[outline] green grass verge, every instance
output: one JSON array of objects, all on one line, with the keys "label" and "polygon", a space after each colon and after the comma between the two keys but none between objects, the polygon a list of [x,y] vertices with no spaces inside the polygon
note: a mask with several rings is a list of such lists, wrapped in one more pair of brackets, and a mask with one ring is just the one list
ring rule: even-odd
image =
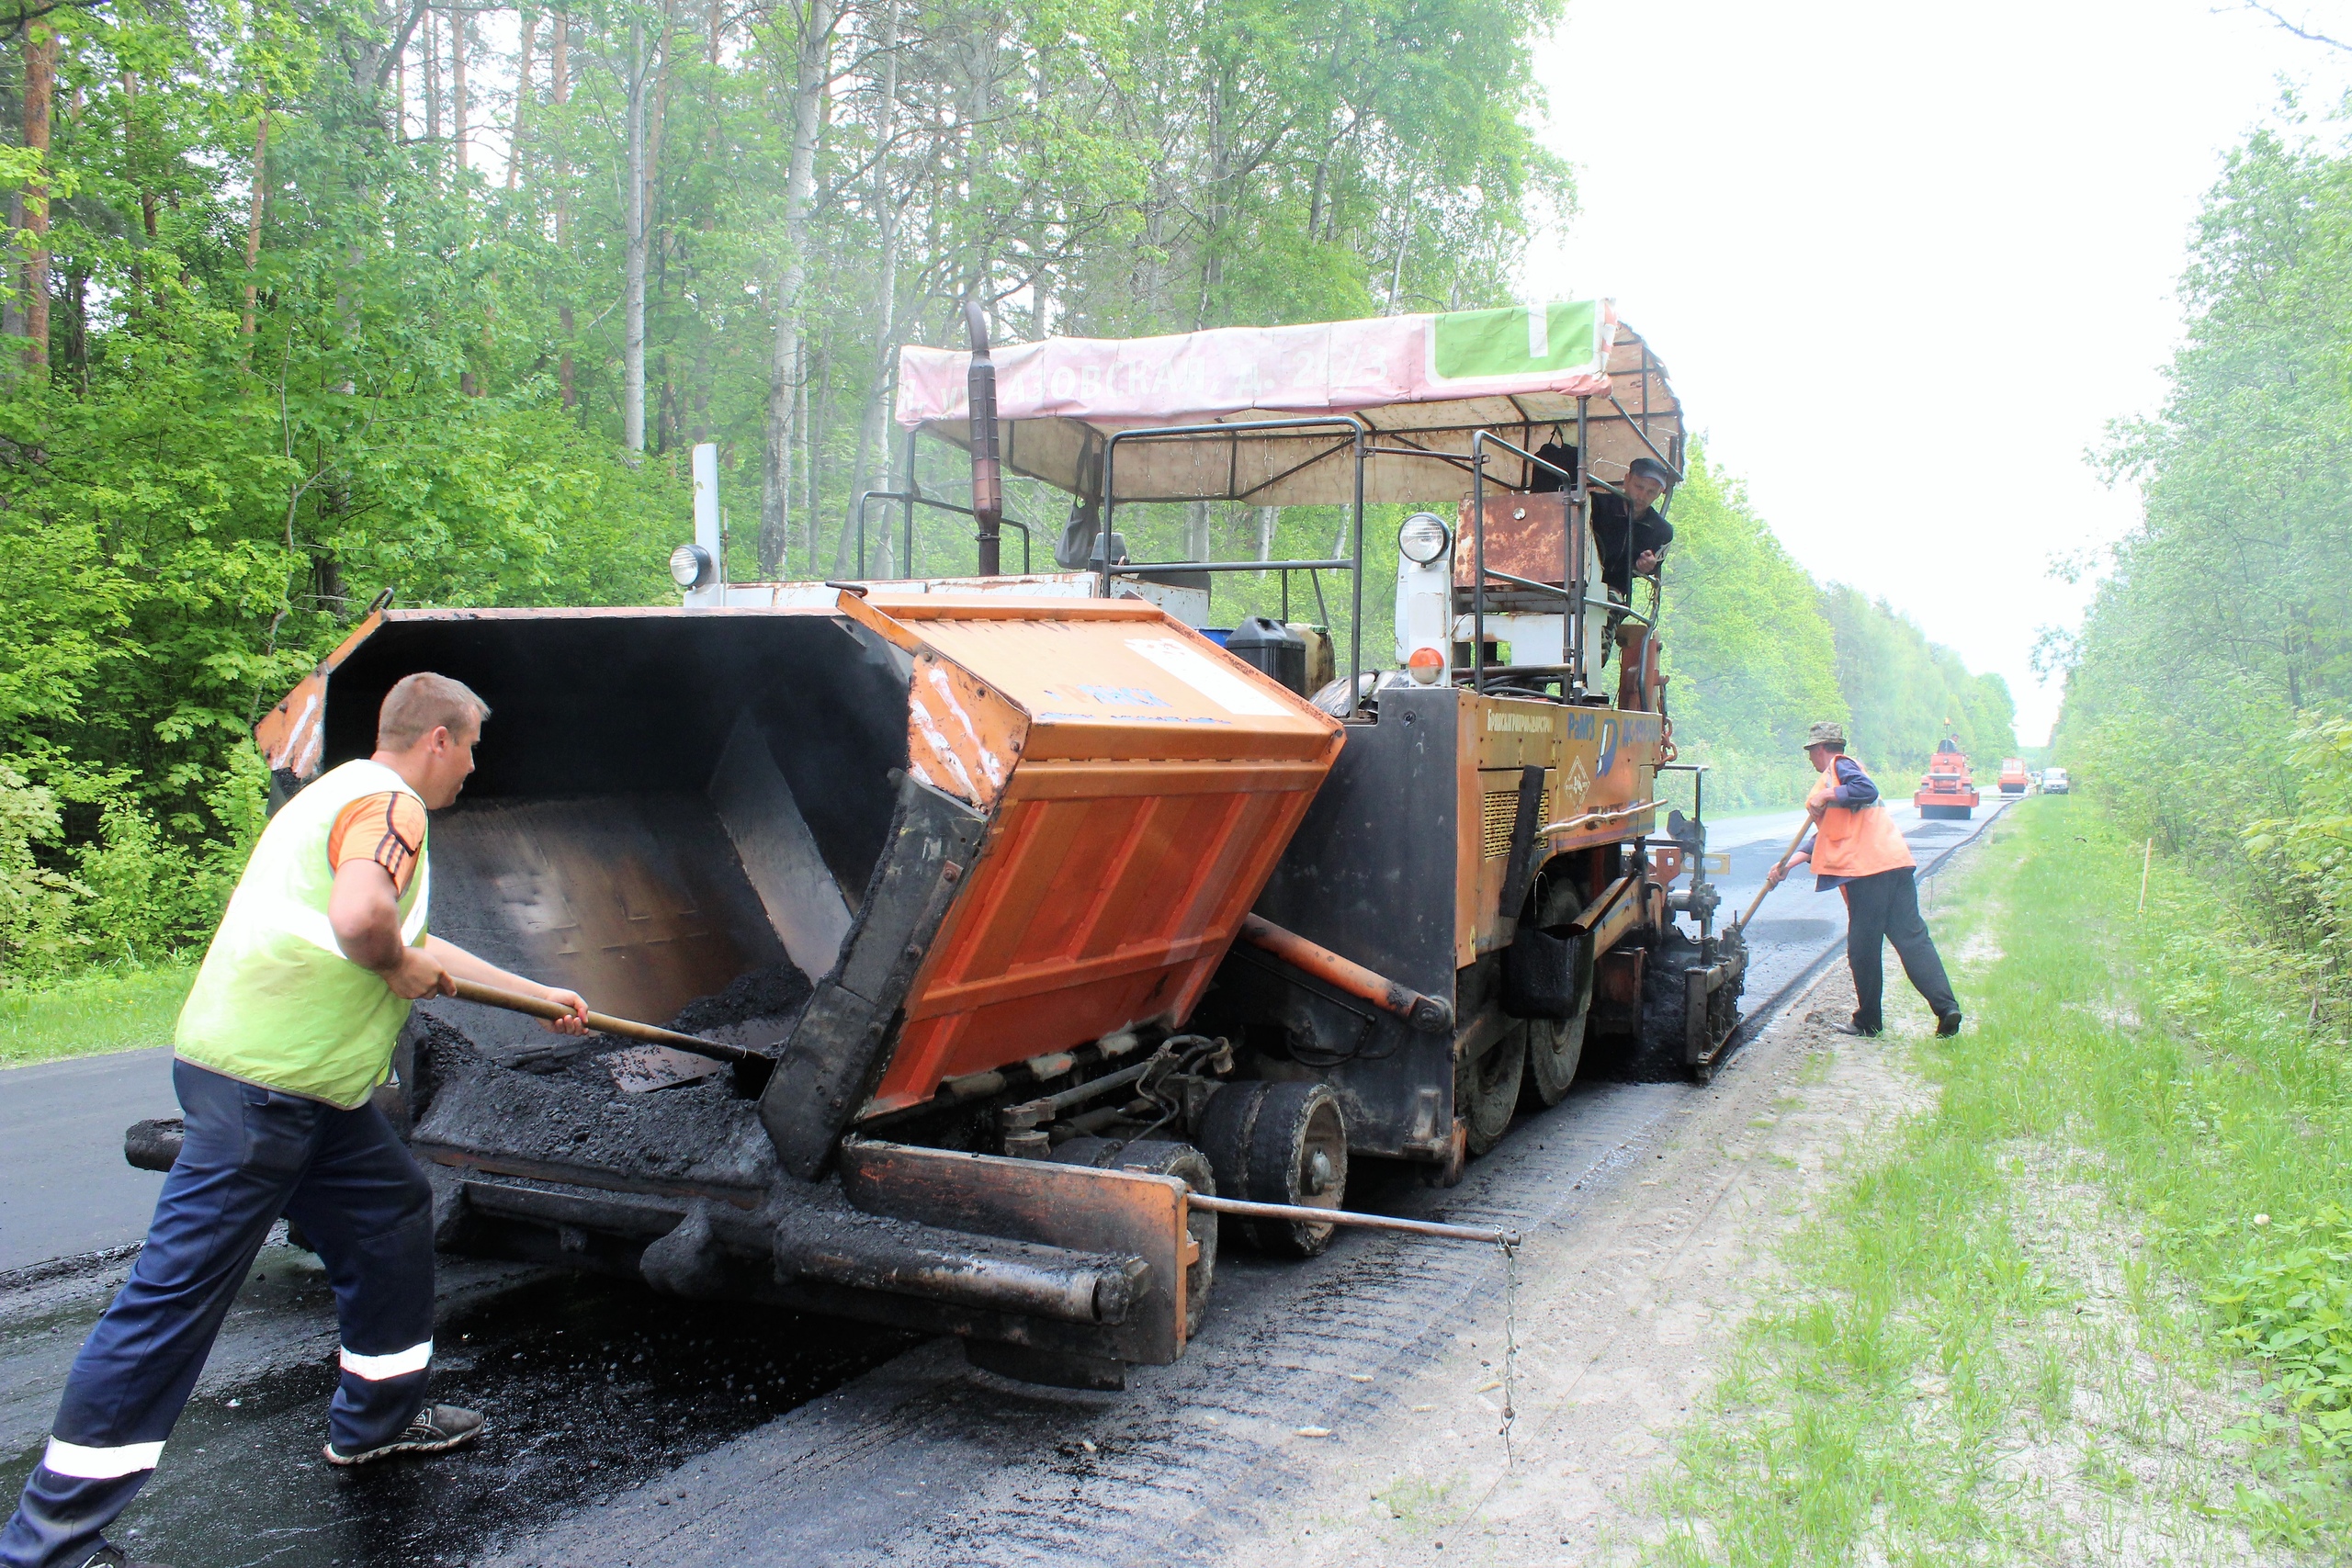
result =
[{"label": "green grass verge", "polygon": [[1785,1280],[1747,1329],[1709,1409],[1682,1440],[1657,1496],[1667,1526],[1648,1554],[1667,1563],[2213,1562],[2352,1553],[2352,1226],[2339,1204],[2352,1189],[2352,1052],[2309,1026],[2309,1003],[2237,929],[2215,891],[2157,868],[2144,915],[2135,913],[2140,862],[2081,799],[2032,799],[2009,815],[1938,901],[1937,934],[1973,1022],[1957,1041],[1934,1041],[1918,1000],[1890,973],[1890,1012],[1897,1050],[1940,1089],[1931,1108],[1875,1137],[1787,1247]]},{"label": "green grass verge", "polygon": [[170,965],[151,969],[84,976],[47,989],[0,991],[0,1068],[67,1057],[170,1044],[174,1023],[196,976],[194,965]]}]

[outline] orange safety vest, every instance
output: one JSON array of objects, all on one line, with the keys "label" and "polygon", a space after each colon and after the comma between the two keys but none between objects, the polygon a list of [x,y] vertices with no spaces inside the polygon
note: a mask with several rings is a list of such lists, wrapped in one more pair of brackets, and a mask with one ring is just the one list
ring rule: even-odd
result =
[{"label": "orange safety vest", "polygon": [[[1916,861],[1882,801],[1859,809],[1829,803],[1819,822],[1811,859],[1816,875],[1853,878],[1915,865]],[[1828,803],[1837,783],[1835,761],[1820,777],[1808,796],[1808,807]]]}]

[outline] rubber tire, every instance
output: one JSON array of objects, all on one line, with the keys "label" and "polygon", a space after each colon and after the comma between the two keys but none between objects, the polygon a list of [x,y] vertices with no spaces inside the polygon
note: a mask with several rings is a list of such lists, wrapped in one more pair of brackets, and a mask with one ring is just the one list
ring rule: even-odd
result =
[{"label": "rubber tire", "polygon": [[[1210,1160],[1193,1145],[1169,1140],[1143,1140],[1123,1143],[1089,1135],[1069,1139],[1052,1152],[1051,1160],[1102,1168],[1136,1169],[1182,1179],[1191,1190],[1209,1196],[1217,1195]],[[1207,1210],[1188,1209],[1188,1230],[1199,1248],[1199,1258],[1186,1269],[1186,1339],[1197,1335],[1204,1320],[1215,1280],[1220,1216]]]},{"label": "rubber tire", "polygon": [[[1347,1175],[1347,1136],[1343,1112],[1329,1087],[1316,1081],[1251,1080],[1224,1086],[1211,1100],[1204,1114],[1200,1141],[1213,1168],[1219,1193],[1252,1201],[1334,1209],[1343,1206]],[[1229,1237],[1271,1256],[1305,1258],[1326,1250],[1337,1228],[1328,1224],[1227,1217]],[[1329,1175],[1320,1191],[1312,1190],[1311,1163],[1317,1153],[1328,1162]]]},{"label": "rubber tire", "polygon": [[[1573,1018],[1566,1020],[1530,1020],[1527,1024],[1527,1060],[1521,1099],[1528,1110],[1547,1109],[1562,1101],[1574,1081],[1583,1055],[1594,987],[1596,964],[1589,938],[1579,940],[1574,963],[1579,992]],[[1535,922],[1548,928],[1566,923],[1579,914],[1583,903],[1565,876],[1547,886]]]},{"label": "rubber tire", "polygon": [[1515,1021],[1496,1043],[1479,1057],[1455,1064],[1455,1112],[1466,1124],[1468,1155],[1476,1158],[1490,1151],[1509,1130],[1519,1102],[1528,1052],[1528,1025]]}]

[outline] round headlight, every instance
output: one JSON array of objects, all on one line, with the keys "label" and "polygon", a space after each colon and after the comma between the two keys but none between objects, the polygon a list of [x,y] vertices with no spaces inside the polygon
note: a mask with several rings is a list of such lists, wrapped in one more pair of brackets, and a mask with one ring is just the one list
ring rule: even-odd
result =
[{"label": "round headlight", "polygon": [[1408,516],[1400,526],[1398,537],[1400,550],[1406,558],[1419,565],[1427,566],[1445,555],[1451,546],[1452,536],[1443,520],[1432,512],[1419,512]]},{"label": "round headlight", "polygon": [[690,543],[678,546],[669,558],[669,570],[674,581],[680,589],[690,590],[705,585],[715,575],[714,565],[710,553],[699,545]]}]

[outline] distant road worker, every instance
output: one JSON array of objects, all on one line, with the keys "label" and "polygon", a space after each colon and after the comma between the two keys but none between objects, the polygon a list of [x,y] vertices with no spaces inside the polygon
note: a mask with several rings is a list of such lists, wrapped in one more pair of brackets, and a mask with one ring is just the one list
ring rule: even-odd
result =
[{"label": "distant road worker", "polygon": [[[1941,962],[1919,911],[1915,877],[1916,861],[1861,765],[1845,753],[1846,739],[1841,725],[1816,722],[1810,728],[1804,754],[1821,776],[1807,799],[1807,813],[1817,827],[1813,840],[1792,856],[1788,866],[1809,860],[1816,874],[1816,891],[1838,887],[1849,908],[1848,952],[1859,1008],[1842,1032],[1874,1037],[1883,1031],[1883,942],[1892,941],[1907,977],[1935,1012],[1939,1036],[1957,1035],[1963,1020]],[[1778,886],[1789,868],[1777,865],[1768,875],[1769,884]]]},{"label": "distant road worker", "polygon": [[453,976],[536,995],[571,1010],[551,1031],[584,1033],[585,1003],[574,993],[526,981],[426,933],[430,877],[427,810],[450,806],[466,782],[488,706],[461,682],[424,672],[401,680],[381,705],[374,755],[331,770],[289,800],[268,823],[235,890],[176,1025],[174,1077],[186,1133],[132,1272],[75,1358],[46,1450],[0,1538],[4,1568],[123,1568],[130,1561],[101,1534],[151,1474],[256,1252],[281,1214],[299,1225],[323,1262],[336,1299],[342,1350],[324,1457],[336,1466],[452,1449],[475,1438],[484,1424],[478,1413],[425,1400],[435,1301],[431,1196],[425,1179],[372,1100],[413,998],[451,992]]}]

